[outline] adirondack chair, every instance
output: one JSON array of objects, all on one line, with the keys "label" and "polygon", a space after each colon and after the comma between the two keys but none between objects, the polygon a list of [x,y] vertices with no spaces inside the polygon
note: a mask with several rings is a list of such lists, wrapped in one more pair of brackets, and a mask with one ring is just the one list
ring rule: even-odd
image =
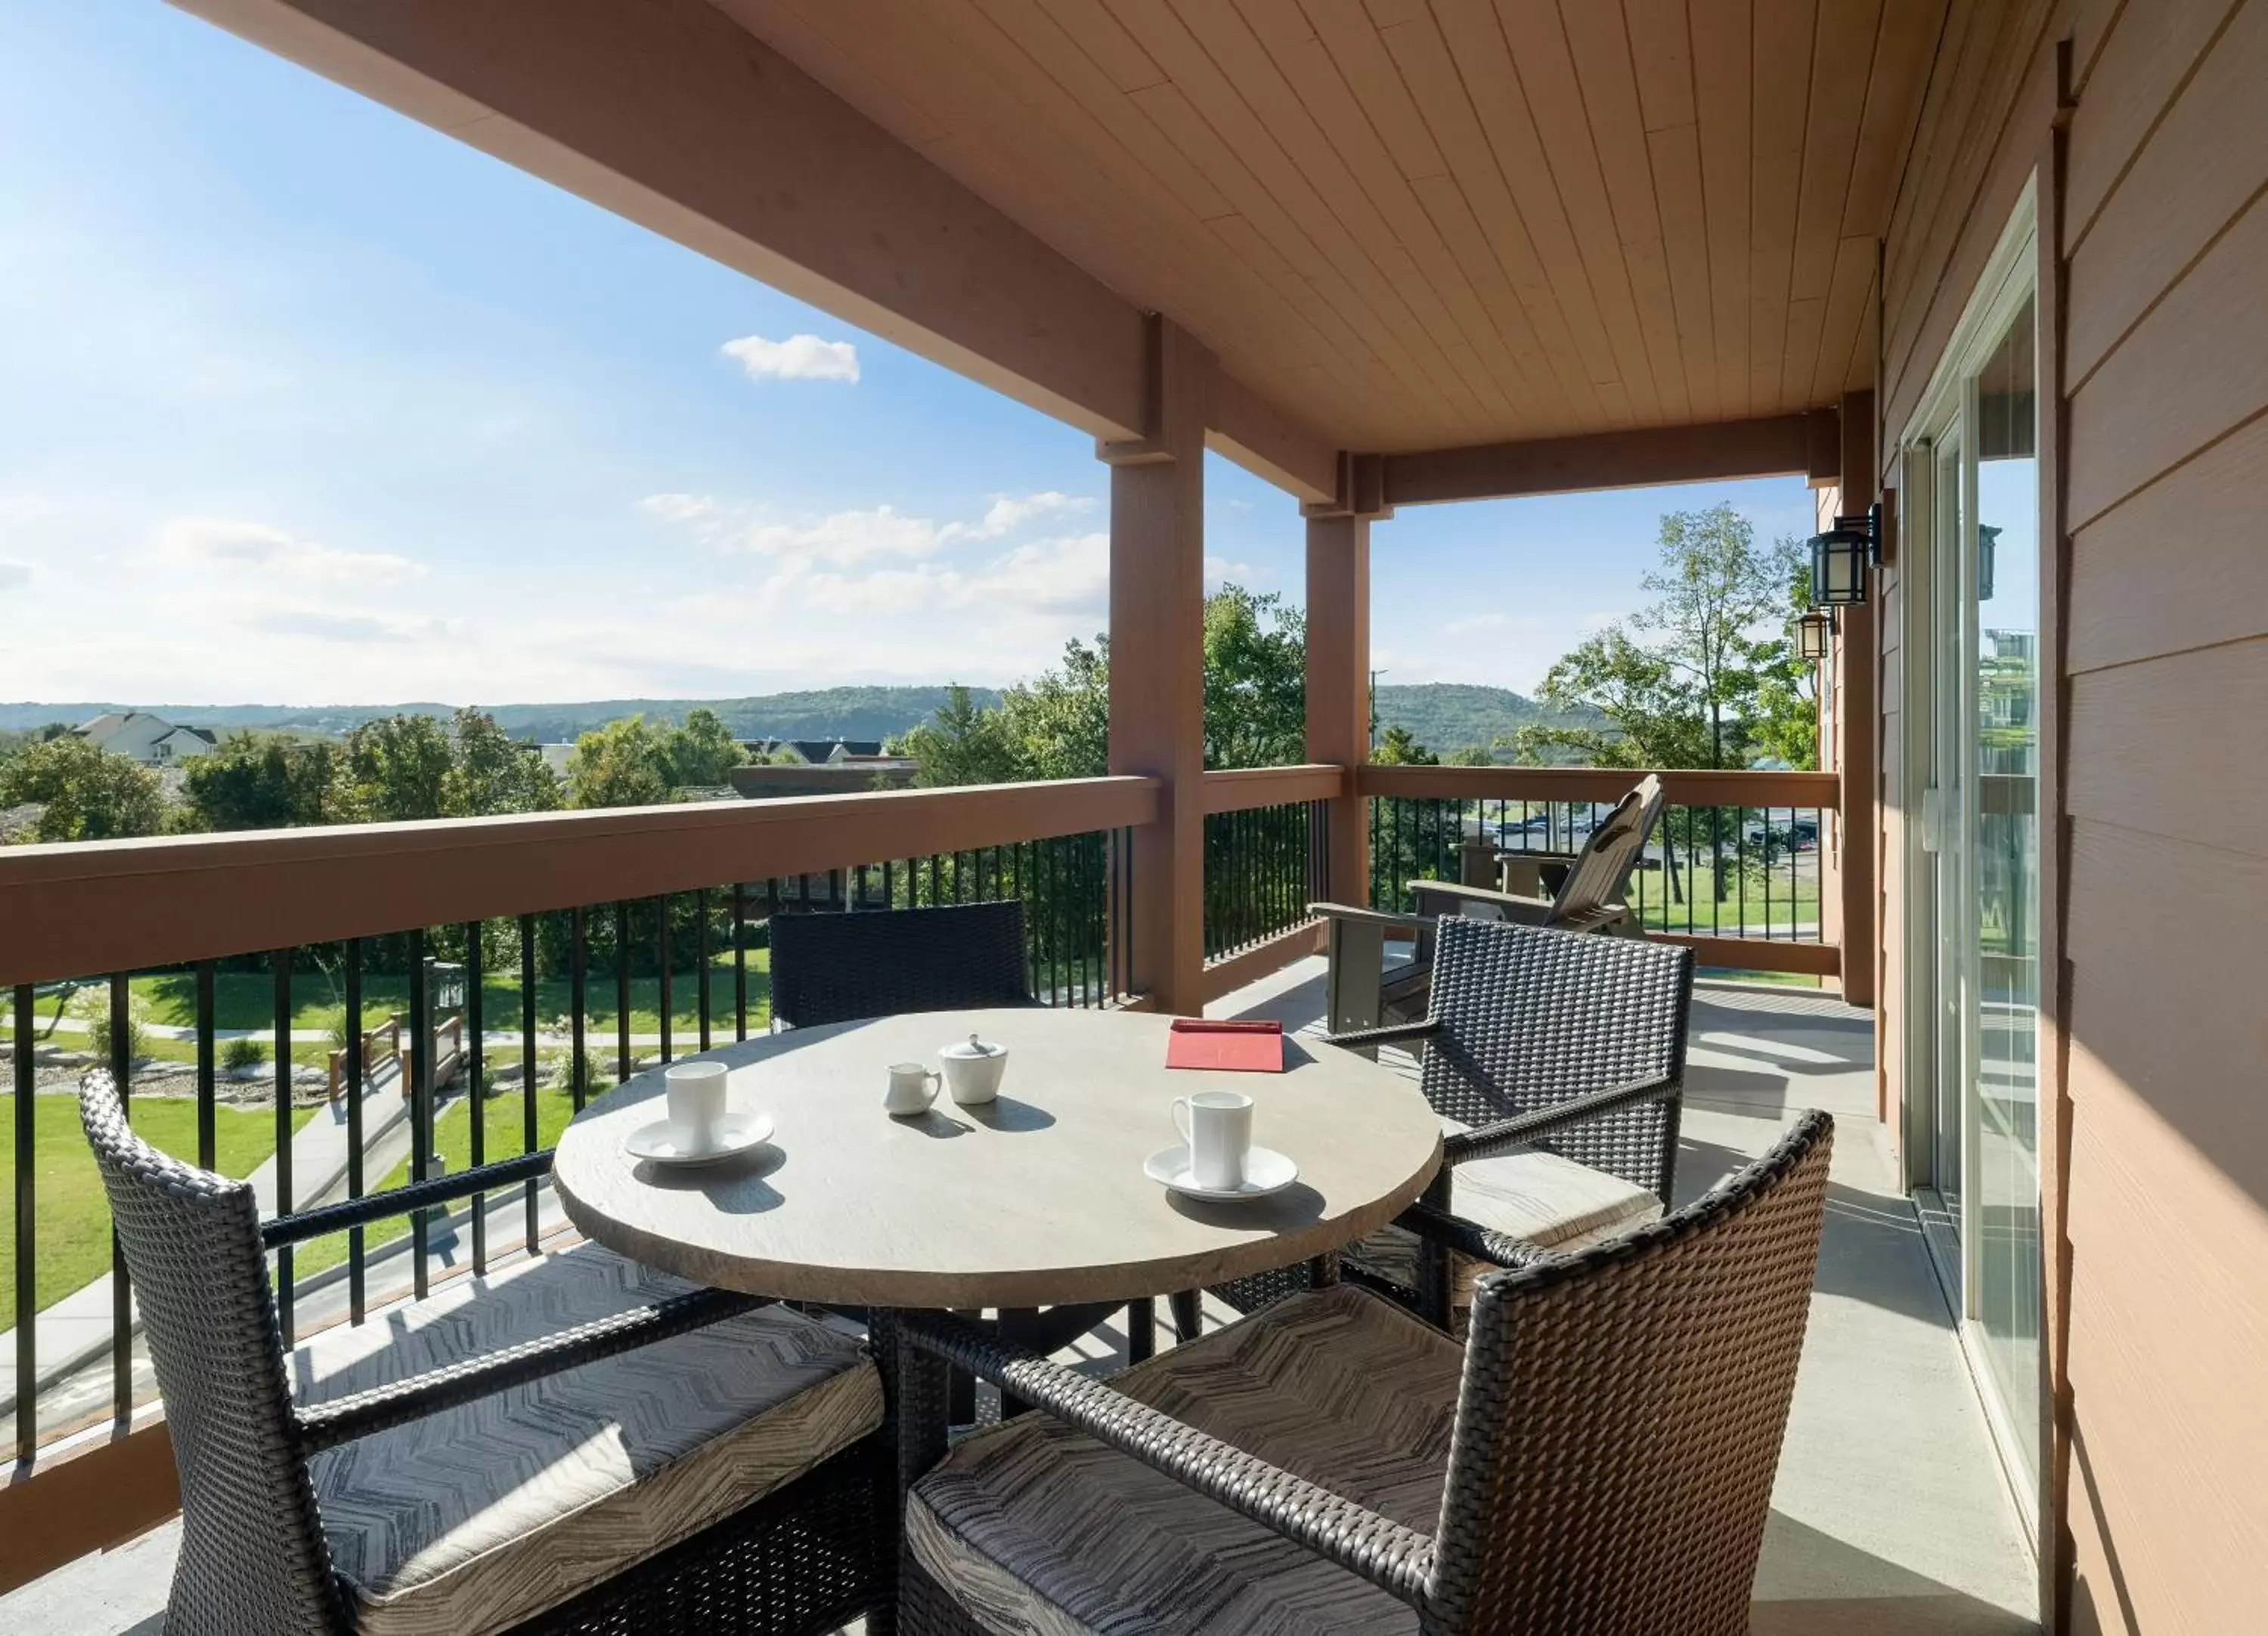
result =
[{"label": "adirondack chair", "polygon": [[[1335,1034],[1420,1019],[1428,1013],[1434,924],[1445,914],[1587,932],[1638,936],[1637,925],[1625,903],[1628,884],[1664,803],[1660,779],[1649,773],[1593,829],[1579,852],[1563,864],[1556,858],[1530,861],[1565,868],[1550,895],[1507,892],[1486,886],[1436,881],[1410,881],[1416,912],[1404,915],[1332,903],[1310,903],[1309,913],[1328,920],[1327,1027]],[[1385,956],[1388,939],[1414,940],[1412,958],[1389,969]],[[1466,860],[1465,873],[1477,873],[1487,866],[1478,855]]]}]

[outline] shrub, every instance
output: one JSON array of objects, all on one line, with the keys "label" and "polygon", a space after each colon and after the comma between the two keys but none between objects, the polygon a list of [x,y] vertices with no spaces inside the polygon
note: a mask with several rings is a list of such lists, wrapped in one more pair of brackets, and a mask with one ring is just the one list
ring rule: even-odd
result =
[{"label": "shrub", "polygon": [[227,1071],[235,1072],[258,1069],[265,1062],[267,1054],[261,1042],[251,1035],[230,1038],[223,1044],[221,1058],[222,1065]]},{"label": "shrub", "polygon": [[[87,1025],[90,1051],[105,1062],[114,1060],[108,989],[101,986],[78,990],[70,1003],[70,1012]],[[147,1056],[146,1009],[138,998],[129,994],[124,1021],[123,1055],[129,1065]]]}]

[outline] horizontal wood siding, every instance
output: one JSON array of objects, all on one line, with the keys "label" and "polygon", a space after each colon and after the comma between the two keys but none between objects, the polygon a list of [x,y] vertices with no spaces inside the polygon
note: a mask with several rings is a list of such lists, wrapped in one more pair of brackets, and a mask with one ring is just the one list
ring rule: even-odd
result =
[{"label": "horizontal wood siding", "polygon": [[[2064,475],[2070,566],[2064,616],[2063,935],[2070,1131],[2062,1192],[2067,1288],[2064,1426],[2071,1449],[2063,1537],[2054,1540],[2063,1627],[2073,1632],[2257,1629],[2268,1565],[2268,1416],[2260,1386],[2268,1343],[2268,554],[2260,548],[2260,496],[2268,462],[2268,4],[2259,0],[2067,0],[2051,7],[1955,0],[1893,211],[1885,298],[1885,471],[2010,209],[2043,150],[2053,105],[2055,41],[2069,37],[2073,86],[2060,225],[2064,281]],[[1896,571],[1884,574],[1885,777],[1895,798],[1901,685]],[[1883,815],[1886,885],[1896,902],[1904,843],[1894,800]],[[1885,1003],[1900,1005],[1903,974],[1891,974]]]}]

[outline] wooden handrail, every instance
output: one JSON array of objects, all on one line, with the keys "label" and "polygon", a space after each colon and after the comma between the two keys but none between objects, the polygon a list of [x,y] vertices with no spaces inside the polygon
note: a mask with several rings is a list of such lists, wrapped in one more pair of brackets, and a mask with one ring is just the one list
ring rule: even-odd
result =
[{"label": "wooden handrail", "polygon": [[[1587,802],[1613,802],[1627,793],[1646,773],[1644,770],[1512,766],[1467,767],[1365,764],[1357,770],[1358,789],[1365,797]],[[1696,807],[1793,807],[1839,810],[1840,780],[1833,772],[1659,770],[1668,804]]]},{"label": "wooden handrail", "polygon": [[1209,770],[1203,774],[1201,800],[1204,812],[1208,814],[1314,800],[1336,799],[1345,792],[1348,769],[1332,763],[1310,764],[1279,767]]},{"label": "wooden handrail", "polygon": [[348,826],[0,849],[0,988],[429,926],[545,910],[1155,822],[1162,785],[1154,777],[1124,777],[1056,782],[887,792],[423,822]]}]

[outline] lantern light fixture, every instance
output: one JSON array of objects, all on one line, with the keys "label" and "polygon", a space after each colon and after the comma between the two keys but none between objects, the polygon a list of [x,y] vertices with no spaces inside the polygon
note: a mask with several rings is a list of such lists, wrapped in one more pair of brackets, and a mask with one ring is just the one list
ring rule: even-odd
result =
[{"label": "lantern light fixture", "polygon": [[1880,504],[1858,516],[1837,516],[1832,528],[1808,540],[1812,558],[1811,589],[1815,608],[1861,604],[1867,600],[1867,570],[1879,562],[1880,535]]},{"label": "lantern light fixture", "polygon": [[1827,608],[1815,608],[1801,615],[1797,622],[1798,648],[1800,657],[1806,661],[1816,664],[1824,661],[1829,656],[1834,629],[1834,616]]}]

